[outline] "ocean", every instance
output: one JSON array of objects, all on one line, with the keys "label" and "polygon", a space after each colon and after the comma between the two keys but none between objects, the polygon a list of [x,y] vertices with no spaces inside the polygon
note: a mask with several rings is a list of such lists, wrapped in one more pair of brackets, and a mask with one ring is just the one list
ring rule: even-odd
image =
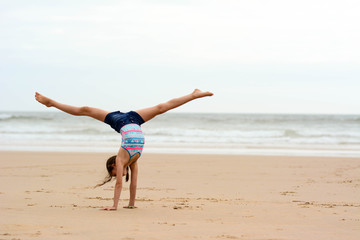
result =
[{"label": "ocean", "polygon": [[[264,114],[218,114],[174,113],[170,112],[157,117],[142,125],[146,140],[144,152],[154,153],[223,154],[265,155],[334,156],[360,157],[360,115],[316,115]],[[117,153],[121,143],[121,135],[105,124],[87,117],[77,117],[58,112],[50,111],[46,112],[0,112],[0,150],[41,151],[101,152]]]}]

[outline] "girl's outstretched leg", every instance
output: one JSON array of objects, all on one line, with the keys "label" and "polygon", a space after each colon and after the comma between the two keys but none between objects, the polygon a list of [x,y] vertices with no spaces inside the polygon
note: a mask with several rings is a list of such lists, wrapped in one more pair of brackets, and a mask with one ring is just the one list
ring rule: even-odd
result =
[{"label": "girl's outstretched leg", "polygon": [[101,109],[90,107],[85,106],[83,107],[78,107],[64,104],[57,102],[54,100],[46,97],[36,92],[35,95],[36,100],[42,104],[48,107],[54,107],[62,111],[72,115],[79,116],[88,116],[98,120],[104,122],[106,115],[110,112]]},{"label": "girl's outstretched leg", "polygon": [[167,102],[159,104],[153,107],[143,109],[135,111],[143,118],[143,120],[146,122],[158,115],[166,112],[170,110],[178,107],[190,101],[195,100],[195,99],[213,95],[213,93],[209,92],[203,92],[199,89],[195,89],[192,93],[184,96],[183,97],[175,98]]}]

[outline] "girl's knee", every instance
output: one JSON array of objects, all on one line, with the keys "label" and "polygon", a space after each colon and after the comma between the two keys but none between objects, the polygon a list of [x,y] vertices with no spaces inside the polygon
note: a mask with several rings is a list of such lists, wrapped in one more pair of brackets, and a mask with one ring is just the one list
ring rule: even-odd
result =
[{"label": "girl's knee", "polygon": [[89,115],[91,111],[90,107],[86,106],[82,106],[84,107],[80,107],[79,110],[79,115]]},{"label": "girl's knee", "polygon": [[167,103],[162,103],[156,106],[157,108],[158,113],[160,114],[165,113],[168,109]]}]

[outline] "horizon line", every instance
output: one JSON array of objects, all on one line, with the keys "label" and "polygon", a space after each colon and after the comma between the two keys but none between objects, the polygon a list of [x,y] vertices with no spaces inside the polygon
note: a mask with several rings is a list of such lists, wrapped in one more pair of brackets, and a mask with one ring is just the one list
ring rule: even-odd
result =
[{"label": "horizon line", "polygon": [[[190,111],[186,112],[178,111],[171,111],[165,114],[239,114],[260,115],[310,115],[360,115],[360,111],[359,113],[328,113],[330,112],[325,113],[305,112],[194,112]],[[43,113],[47,112],[56,113],[61,113],[61,111],[59,110],[48,109],[40,110],[1,110],[0,108],[0,113],[19,113],[23,112],[30,113],[30,112],[37,113]]]}]

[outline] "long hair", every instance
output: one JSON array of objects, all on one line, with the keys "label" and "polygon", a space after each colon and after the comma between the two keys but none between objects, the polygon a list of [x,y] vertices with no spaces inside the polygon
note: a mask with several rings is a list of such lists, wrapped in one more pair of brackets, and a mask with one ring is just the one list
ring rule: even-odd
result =
[{"label": "long hair", "polygon": [[114,168],[114,166],[116,163],[116,155],[112,156],[106,161],[106,168],[108,172],[108,174],[104,179],[102,183],[96,185],[95,187],[98,187],[103,185],[111,181],[113,177],[111,174]]},{"label": "long hair", "polygon": [[[95,188],[103,185],[109,182],[113,179],[113,176],[111,175],[114,168],[114,166],[116,163],[116,159],[117,155],[113,155],[115,156],[111,156],[106,162],[106,168],[108,172],[108,174],[104,179],[102,183],[96,185]],[[129,167],[127,167],[126,182],[128,182],[129,178]]]}]

